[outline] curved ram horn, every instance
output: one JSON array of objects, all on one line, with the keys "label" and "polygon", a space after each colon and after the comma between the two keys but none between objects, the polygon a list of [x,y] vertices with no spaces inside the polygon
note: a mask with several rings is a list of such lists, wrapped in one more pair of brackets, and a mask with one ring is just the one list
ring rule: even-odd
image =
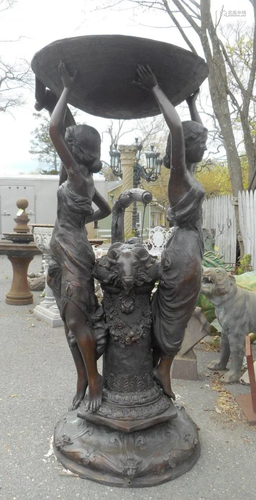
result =
[{"label": "curved ram horn", "polygon": [[116,264],[117,259],[121,252],[121,247],[122,243],[118,242],[116,243],[114,243],[109,249],[107,255],[107,259],[110,264]]}]

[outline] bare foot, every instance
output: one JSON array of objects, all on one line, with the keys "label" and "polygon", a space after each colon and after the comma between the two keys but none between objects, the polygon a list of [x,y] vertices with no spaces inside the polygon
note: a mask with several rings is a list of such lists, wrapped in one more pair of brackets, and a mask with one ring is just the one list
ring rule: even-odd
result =
[{"label": "bare foot", "polygon": [[94,382],[90,384],[89,385],[89,390],[88,401],[85,406],[85,411],[95,412],[100,408],[102,401],[103,378],[102,376],[98,374],[96,379],[92,381]]},{"label": "bare foot", "polygon": [[78,375],[77,384],[77,391],[72,401],[72,404],[68,411],[72,411],[78,408],[83,400],[85,396],[86,390],[88,386],[88,382],[86,372],[82,374]]},{"label": "bare foot", "polygon": [[74,397],[72,403],[71,408],[70,406],[69,411],[72,411],[78,408],[83,400],[85,396],[86,391],[88,384],[87,382],[83,382],[83,384],[79,386],[79,384],[77,384],[77,392]]},{"label": "bare foot", "polygon": [[171,387],[171,383],[170,374],[167,376],[159,370],[159,367],[157,367],[154,371],[154,376],[157,381],[161,386],[165,394],[169,397],[174,400],[176,399]]}]

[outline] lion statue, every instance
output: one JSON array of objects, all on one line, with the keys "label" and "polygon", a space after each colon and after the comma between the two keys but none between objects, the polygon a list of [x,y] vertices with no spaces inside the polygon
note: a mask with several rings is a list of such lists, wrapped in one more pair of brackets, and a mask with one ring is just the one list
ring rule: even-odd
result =
[{"label": "lion statue", "polygon": [[237,286],[235,278],[222,268],[208,268],[204,270],[202,280],[202,292],[210,302],[214,303],[216,316],[221,326],[221,351],[220,360],[214,361],[207,367],[213,370],[225,370],[229,359],[231,356],[231,367],[229,371],[222,376],[221,380],[226,383],[231,383],[238,382],[241,375],[242,364],[245,352],[245,336],[252,332],[256,332],[256,293],[244,289]]}]

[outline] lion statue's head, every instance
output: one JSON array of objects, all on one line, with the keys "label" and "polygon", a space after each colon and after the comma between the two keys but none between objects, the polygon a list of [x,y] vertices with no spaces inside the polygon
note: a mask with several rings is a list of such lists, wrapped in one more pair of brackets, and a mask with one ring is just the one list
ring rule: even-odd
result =
[{"label": "lion statue's head", "polygon": [[214,303],[214,299],[230,293],[233,291],[236,286],[236,282],[234,277],[223,268],[205,268],[203,272],[201,289],[202,293],[206,296],[207,299]]}]

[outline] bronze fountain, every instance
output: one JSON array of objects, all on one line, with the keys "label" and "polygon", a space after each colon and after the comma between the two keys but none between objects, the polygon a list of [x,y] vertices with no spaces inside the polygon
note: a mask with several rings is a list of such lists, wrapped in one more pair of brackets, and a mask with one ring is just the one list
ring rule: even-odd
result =
[{"label": "bronze fountain", "polygon": [[[54,433],[54,447],[57,458],[67,468],[85,478],[106,484],[124,487],[142,487],[156,485],[175,478],[189,470],[196,462],[201,452],[197,427],[182,407],[174,401],[169,374],[172,361],[180,346],[186,325],[195,307],[200,279],[201,247],[200,210],[203,197],[202,188],[193,181],[193,168],[205,148],[206,133],[195,109],[196,91],[207,75],[207,65],[200,57],[176,46],[152,40],[116,35],[96,35],[60,40],[45,47],[34,56],[32,67],[36,75],[36,109],[47,108],[51,113],[50,135],[64,166],[58,193],[58,214],[51,244],[52,260],[49,270],[49,284],[53,290],[64,322],[67,339],[77,370],[77,391],[70,410],[57,423]],[[186,176],[186,184],[179,183],[172,171],[173,181],[169,194],[175,236],[165,250],[161,263],[152,257],[137,237],[124,241],[122,224],[124,211],[135,199],[150,203],[151,194],[138,188],[121,194],[112,211],[112,243],[106,256],[95,262],[89,247],[84,230],[84,223],[104,217],[109,214],[109,207],[93,189],[92,172],[100,170],[98,134],[91,127],[79,128],[66,110],[67,104],[71,104],[89,113],[103,117],[126,119],[152,116],[163,112],[174,144],[180,141],[181,155],[173,154],[172,162],[181,173],[179,179]],[[174,107],[186,98],[194,125],[188,132],[182,127]],[[94,300],[92,275],[101,283],[103,298],[101,306]],[[189,142],[186,160],[182,152],[185,142],[199,136],[202,144],[195,151]],[[168,328],[168,320],[176,326],[177,333],[170,339],[159,333],[162,327]],[[97,373],[96,360],[103,356],[103,377]],[[173,322],[173,307],[179,310],[179,318]],[[159,281],[158,289],[152,301],[152,291]],[[169,262],[173,256],[177,256],[177,266]],[[92,200],[99,207],[95,212],[91,208]],[[171,283],[175,283],[175,295]]]}]

